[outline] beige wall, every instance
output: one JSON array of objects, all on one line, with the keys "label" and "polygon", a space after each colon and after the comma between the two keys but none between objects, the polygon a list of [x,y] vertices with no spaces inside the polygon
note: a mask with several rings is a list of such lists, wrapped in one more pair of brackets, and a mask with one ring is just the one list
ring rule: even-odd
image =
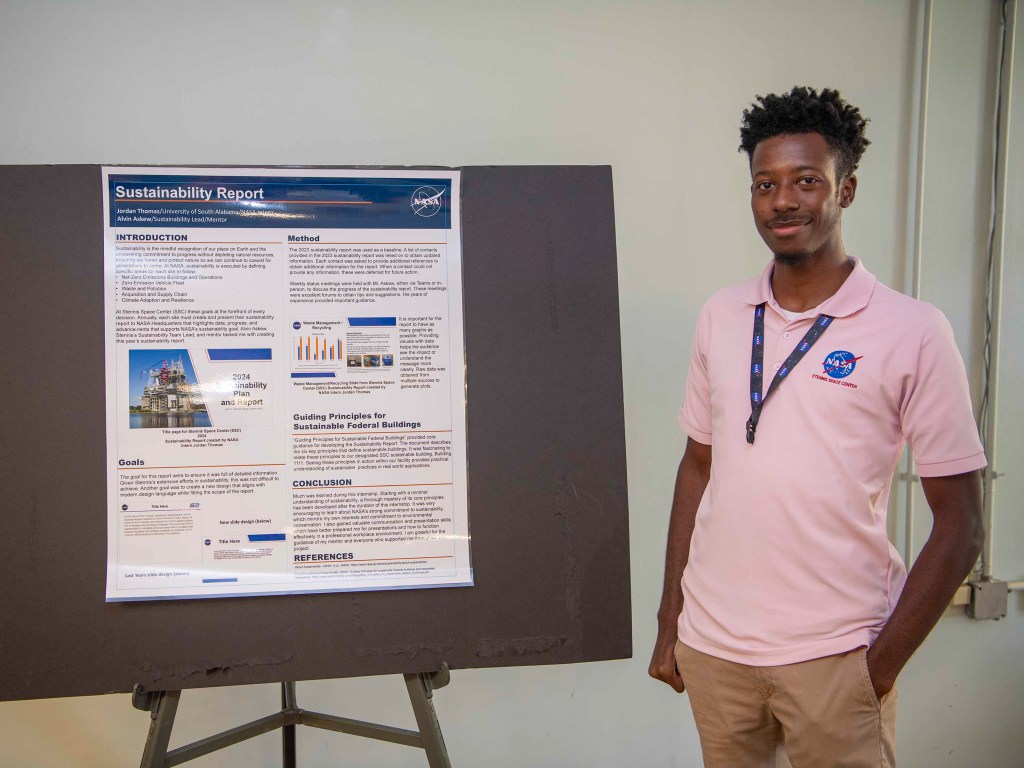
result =
[{"label": "beige wall", "polygon": [[[646,678],[671,486],[683,440],[674,423],[697,310],[712,290],[760,271],[767,255],[748,219],[746,163],[736,151],[739,114],[755,95],[800,84],[837,87],[870,117],[871,146],[861,168],[857,201],[844,220],[846,244],[886,283],[905,289],[914,191],[919,5],[909,0],[657,2],[429,1],[248,3],[0,2],[0,163],[427,164],[610,163],[615,179],[630,496],[635,659],[628,661],[558,667],[459,672],[435,700],[453,762],[459,766],[698,766],[698,744],[686,701]],[[974,393],[980,388],[982,280],[987,216],[995,1],[937,0],[926,168],[926,232],[921,294],[948,312],[970,370]],[[1015,594],[1007,620],[980,624],[959,616],[944,619],[902,677],[898,747],[905,767],[1018,766],[1024,743],[1024,604]],[[0,704],[0,765],[104,768],[137,764],[149,720],[121,696]],[[1014,394],[1024,356],[1021,310],[1007,306],[999,471],[996,576],[1024,579],[1024,524],[1019,513],[1024,409]],[[399,677],[300,684],[300,704],[309,708],[414,727]],[[174,744],[265,714],[278,704],[274,686],[185,692]],[[300,732],[301,765],[423,766],[421,752],[307,729]],[[270,735],[195,763],[204,766],[279,766],[277,735]],[[1007,286],[1022,305],[1024,230],[1011,218]],[[1024,141],[1018,126],[1012,141],[1011,211],[1024,206]],[[927,534],[927,510],[918,502],[917,547]],[[1024,103],[1017,65],[1017,105]]]}]

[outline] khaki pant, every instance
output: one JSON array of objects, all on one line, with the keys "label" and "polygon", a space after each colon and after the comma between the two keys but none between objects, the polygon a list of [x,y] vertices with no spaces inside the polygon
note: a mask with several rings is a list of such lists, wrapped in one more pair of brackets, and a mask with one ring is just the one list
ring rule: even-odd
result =
[{"label": "khaki pant", "polygon": [[865,648],[796,664],[761,667],[748,666],[707,655],[678,642],[675,649],[676,662],[690,700],[699,735],[706,768],[872,768],[891,768],[895,767],[894,732],[897,693],[893,690],[877,701],[868,673]]}]

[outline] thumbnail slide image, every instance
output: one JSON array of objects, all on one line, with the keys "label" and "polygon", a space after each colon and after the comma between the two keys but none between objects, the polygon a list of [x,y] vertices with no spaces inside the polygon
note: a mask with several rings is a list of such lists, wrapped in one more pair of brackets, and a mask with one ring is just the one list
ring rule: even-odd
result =
[{"label": "thumbnail slide image", "polygon": [[187,349],[130,349],[129,354],[129,423],[131,428],[210,428],[211,423],[203,393]]}]

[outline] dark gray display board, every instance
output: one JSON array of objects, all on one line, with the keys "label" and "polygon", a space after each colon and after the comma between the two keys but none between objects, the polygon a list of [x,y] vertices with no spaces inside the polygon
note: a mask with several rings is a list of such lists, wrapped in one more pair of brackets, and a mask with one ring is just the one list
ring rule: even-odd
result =
[{"label": "dark gray display board", "polygon": [[453,669],[576,662],[630,657],[631,631],[626,473],[612,184],[610,167],[471,167],[463,169],[463,248],[468,380],[469,511],[475,587],[125,603],[105,603],[107,505],[106,501],[102,206],[99,166],[0,166],[0,521],[0,700],[126,692],[137,682],[153,690],[428,671],[448,662]]}]

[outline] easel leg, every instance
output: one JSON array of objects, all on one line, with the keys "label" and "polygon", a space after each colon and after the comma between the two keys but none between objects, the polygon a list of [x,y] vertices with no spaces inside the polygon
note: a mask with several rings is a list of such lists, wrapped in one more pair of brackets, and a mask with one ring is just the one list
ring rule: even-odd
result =
[{"label": "easel leg", "polygon": [[181,691],[175,690],[159,692],[151,710],[151,723],[141,763],[139,768],[164,768],[164,764],[174,720],[180,697]]},{"label": "easel leg", "polygon": [[[283,768],[297,768],[296,725],[283,725],[282,730],[282,762]],[[292,682],[283,682],[281,686],[281,700],[282,710],[291,710],[297,708],[296,699],[296,684]]]},{"label": "easel leg", "polygon": [[433,687],[428,674],[405,674],[404,677],[408,692],[430,768],[452,768],[449,759],[432,700]]}]

